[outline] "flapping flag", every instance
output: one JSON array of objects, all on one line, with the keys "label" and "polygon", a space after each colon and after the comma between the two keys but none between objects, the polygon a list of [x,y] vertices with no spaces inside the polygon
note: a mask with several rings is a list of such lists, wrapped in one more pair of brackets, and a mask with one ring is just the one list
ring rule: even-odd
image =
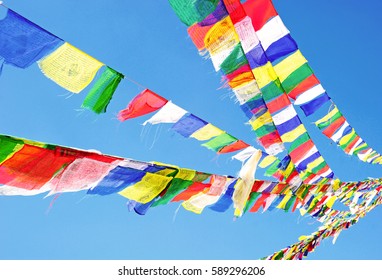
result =
[{"label": "flapping flag", "polygon": [[13,11],[8,9],[6,17],[0,21],[0,60],[3,59],[5,63],[21,68],[25,68],[29,66],[51,52],[64,42],[61,39],[52,34],[25,18]]},{"label": "flapping flag", "polygon": [[134,98],[128,105],[126,109],[120,111],[117,118],[121,121],[125,121],[125,120],[137,117],[156,111],[164,106],[169,101],[167,100],[148,89],[145,89]]},{"label": "flapping flag", "polygon": [[41,71],[49,78],[62,87],[73,93],[79,93],[90,84],[97,72],[103,65],[102,63],[77,48],[66,42],[56,50],[38,62]]},{"label": "flapping flag", "polygon": [[116,89],[123,78],[123,74],[120,73],[109,67],[107,65],[101,76],[96,82],[90,91],[87,95],[82,105],[83,108],[89,109],[98,114],[106,112],[106,109],[110,102]]}]

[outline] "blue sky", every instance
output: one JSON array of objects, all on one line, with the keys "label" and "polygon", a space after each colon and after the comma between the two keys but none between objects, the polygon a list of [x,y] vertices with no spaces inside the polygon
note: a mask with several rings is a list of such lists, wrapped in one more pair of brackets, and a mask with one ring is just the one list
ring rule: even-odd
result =
[{"label": "blue sky", "polygon": [[[83,193],[63,194],[46,213],[53,199],[42,196],[30,197],[0,197],[0,259],[258,259],[297,241],[298,237],[315,231],[319,224],[310,218],[280,211],[249,214],[233,222],[233,210],[222,214],[206,210],[200,215],[187,212],[174,203],[151,209],[145,217],[128,212],[125,199],[117,195],[105,197],[87,196]],[[17,12],[101,61],[198,116],[258,147],[243,114],[234,102],[228,89],[221,89],[221,75],[214,72],[211,62],[201,57],[187,35],[186,28],[179,20],[166,1],[130,1],[116,0],[104,1],[38,0],[31,2],[9,0],[4,3]],[[78,148],[99,150],[105,153],[146,161],[154,160],[213,173],[235,175],[240,168],[240,164],[223,155],[218,157],[192,139],[185,139],[169,130],[170,126],[143,128],[144,117],[121,123],[116,118],[118,111],[124,108],[131,99],[143,89],[125,79],[117,90],[106,114],[100,115],[79,109],[87,90],[78,95],[72,95],[49,80],[34,65],[25,70],[5,66],[0,77],[0,133]],[[360,135],[376,150],[382,152],[380,109],[381,96],[378,81],[381,74],[380,33],[381,20],[378,12],[382,7],[381,1],[368,1],[367,5],[358,1],[330,1],[274,0],[280,15],[328,93]],[[382,259],[380,239],[382,228],[379,222],[382,210],[377,208],[349,230],[342,233],[334,246],[328,239],[308,259]],[[318,148],[338,177],[343,181],[360,180],[369,177],[381,177],[382,167],[370,165],[349,157],[323,136],[313,125],[314,118],[305,118],[300,114]],[[5,15],[5,9],[0,8],[0,18]]]}]

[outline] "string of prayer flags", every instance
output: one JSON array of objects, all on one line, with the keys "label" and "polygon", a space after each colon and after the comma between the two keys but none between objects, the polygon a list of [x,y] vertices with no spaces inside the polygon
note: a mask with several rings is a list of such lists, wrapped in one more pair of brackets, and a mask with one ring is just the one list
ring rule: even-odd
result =
[{"label": "string of prayer flags", "polygon": [[[251,23],[252,19],[247,14],[239,0],[225,0],[221,2],[226,9],[228,15],[212,25],[210,29],[204,33],[204,48],[208,50],[213,64],[217,71],[221,70],[226,77],[229,85],[233,88],[242,109],[246,114],[258,140],[268,153],[276,154],[285,149],[283,143],[291,143],[294,149],[287,149],[298,173],[307,171],[313,173],[310,168],[314,168],[318,176],[314,178],[306,178],[306,183],[321,181],[323,176],[331,179],[334,175],[326,163],[321,162],[315,165],[311,162],[317,159],[311,156],[313,152],[322,158],[298,116],[285,91],[279,77],[268,60],[265,51],[269,46],[274,38],[269,37],[267,41],[260,42]],[[301,135],[307,136],[309,141],[304,145],[296,146],[297,140]],[[297,66],[305,61],[297,54],[293,60]],[[292,70],[286,67],[281,67],[280,73],[286,75]],[[290,32],[285,28],[280,30],[279,37]],[[240,87],[245,87],[245,91],[236,91]],[[269,33],[265,30],[264,37]],[[310,110],[309,105],[305,110]],[[195,26],[194,31],[199,29]],[[250,83],[251,87],[247,88]]]},{"label": "string of prayer flags", "polygon": [[52,34],[8,8],[6,17],[0,21],[0,62],[2,58],[6,64],[21,68],[26,68],[43,57],[51,52],[64,42],[61,39]]},{"label": "string of prayer flags", "polygon": [[117,118],[121,121],[125,121],[125,120],[138,117],[156,111],[164,106],[169,101],[155,93],[149,89],[145,89],[134,98],[128,105],[126,109],[120,111]]},{"label": "string of prayer flags", "polygon": [[88,86],[94,78],[97,72],[103,65],[102,63],[77,48],[66,42],[50,54],[38,62],[38,64],[42,72],[49,78],[62,87],[73,93],[78,93]]},{"label": "string of prayer flags", "polygon": [[[236,157],[239,160],[244,161],[254,153],[258,149],[255,149],[245,142],[227,133],[219,128],[176,105],[157,94],[152,95],[150,90],[145,90],[144,93],[148,92],[149,96],[154,96],[155,100],[164,101],[168,102],[148,120],[146,120],[142,125],[152,124],[169,123],[173,123],[172,129],[184,137],[189,138],[194,138],[200,141],[207,141],[201,145],[220,154],[229,153],[244,150],[251,147],[253,150],[248,149],[247,152],[241,154]],[[136,112],[140,115],[146,114],[150,112],[150,110],[142,109],[140,108],[146,108],[146,99],[142,97],[142,93],[140,93],[129,105],[131,112]],[[280,162],[277,158],[262,151],[262,156],[260,164],[261,168],[265,168],[273,162]],[[143,107],[139,104],[145,104]]]},{"label": "string of prayer flags", "polygon": [[120,82],[124,78],[123,74],[122,74],[107,66],[106,66],[101,76],[95,83],[87,95],[81,107],[89,109],[98,114],[107,112],[105,111],[110,102]]},{"label": "string of prayer flags", "polygon": [[[247,0],[243,5],[244,9],[250,16],[257,35],[264,48],[267,59],[272,63],[276,74],[280,80],[281,84],[290,98],[294,100],[294,104],[299,106],[307,116],[314,114],[320,108],[327,102],[332,109],[330,113],[319,120],[316,123],[324,135],[333,140],[346,154],[355,155],[362,161],[374,164],[382,164],[382,156],[377,152],[368,146],[364,141],[347,122],[345,118],[333,102],[314,74],[306,59],[301,53],[296,43],[290,35],[288,30],[285,26],[274,7],[271,0]],[[331,112],[332,116],[328,116]]]},{"label": "string of prayer flags", "polygon": [[355,132],[354,128],[351,127],[342,114],[334,104],[328,113],[323,117],[315,122],[315,124],[322,132],[326,136],[331,139],[344,150],[345,153],[351,155],[357,155],[359,159],[363,161],[376,164],[380,164],[382,160],[382,156],[378,153],[369,147],[365,141]]},{"label": "string of prayer flags", "polygon": [[[261,151],[254,152],[240,172],[240,178],[205,173],[164,164],[142,162],[105,155],[99,153],[84,151],[22,139],[0,134],[0,195],[35,195],[46,192],[50,193],[87,190],[87,194],[109,195],[117,192],[129,200],[129,207],[142,216],[152,207],[178,201],[183,201],[182,205],[187,210],[200,214],[206,207],[218,212],[224,212],[234,203],[236,208],[235,215],[239,216],[248,211],[257,212],[262,207],[264,212],[279,209],[286,211],[294,211],[299,208],[302,215],[306,213],[323,223],[323,227],[308,237],[304,237],[296,244],[272,255],[270,259],[281,259],[302,258],[320,244],[314,241],[321,240],[330,236],[337,237],[340,231],[351,226],[367,213],[382,203],[382,179],[370,179],[360,182],[338,182],[334,184],[293,186],[286,183],[254,180],[254,171],[261,158]],[[349,206],[350,211],[341,211],[331,208],[336,200]],[[288,170],[288,159],[281,161],[284,170]]]},{"label": "string of prayer flags", "polygon": [[[6,18],[0,20],[0,75],[3,64],[2,62],[21,68],[25,68],[37,61],[42,72],[49,78],[65,89],[74,93],[78,93],[88,86],[94,78],[97,72],[104,64],[66,42],[25,18],[8,8]],[[113,95],[121,80],[124,76],[113,69],[106,66],[101,76],[96,82],[83,102],[82,107],[89,109],[98,114],[104,113]]]}]

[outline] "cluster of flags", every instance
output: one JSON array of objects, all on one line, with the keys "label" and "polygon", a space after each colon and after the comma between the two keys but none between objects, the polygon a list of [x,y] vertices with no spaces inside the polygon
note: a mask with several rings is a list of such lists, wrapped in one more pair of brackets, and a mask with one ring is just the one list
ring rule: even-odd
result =
[{"label": "cluster of flags", "polygon": [[[201,141],[203,146],[219,154],[234,153],[233,158],[243,162],[237,177],[208,173],[156,162],[144,162],[33,141],[0,134],[0,195],[34,195],[44,193],[51,195],[67,192],[85,191],[90,195],[103,195],[118,194],[128,199],[129,209],[143,215],[151,208],[171,202],[181,202],[185,209],[200,215],[206,207],[218,212],[224,212],[233,207],[235,216],[240,217],[245,213],[280,209],[309,215],[322,223],[321,227],[311,235],[303,237],[296,243],[266,258],[271,259],[300,259],[316,248],[324,238],[338,236],[341,231],[353,225],[382,202],[380,179],[370,179],[358,182],[340,182],[315,145],[294,107],[300,107],[305,116],[314,116],[316,126],[348,155],[355,155],[362,161],[374,164],[382,164],[382,156],[368,145],[355,131],[331,99],[317,78],[272,4],[272,0],[168,0],[171,6],[182,22],[188,26],[187,32],[201,54],[209,56],[216,71],[220,71],[227,85],[231,88],[259,143],[264,150],[260,150],[168,100],[150,89],[142,90],[117,116],[122,121],[154,113],[143,125],[171,124],[171,129],[184,137]],[[104,113],[124,75],[18,14],[8,8],[6,17],[0,21],[0,74],[4,64],[25,69],[36,62],[44,75],[66,90],[77,94],[90,87],[82,106],[98,114]],[[265,169],[265,175],[274,177],[277,181],[257,180],[255,174],[258,167]],[[344,204],[349,210],[341,211],[334,208],[336,201]]]}]

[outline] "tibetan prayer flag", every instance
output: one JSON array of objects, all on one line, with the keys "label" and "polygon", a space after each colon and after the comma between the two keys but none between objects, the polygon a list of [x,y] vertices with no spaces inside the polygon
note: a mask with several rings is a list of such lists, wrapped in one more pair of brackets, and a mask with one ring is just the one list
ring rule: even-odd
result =
[{"label": "tibetan prayer flag", "polygon": [[192,114],[189,114],[184,116],[177,122],[172,126],[172,129],[180,134],[185,137],[190,137],[192,134],[208,124],[207,122],[203,120]]},{"label": "tibetan prayer flag", "polygon": [[63,42],[61,39],[38,26],[32,22],[13,11],[8,9],[6,17],[0,21],[0,61],[2,57],[6,64],[10,64],[17,67],[24,68],[29,66],[51,52]]},{"label": "tibetan prayer flag", "polygon": [[112,164],[91,159],[85,158],[79,158],[75,160],[58,174],[50,180],[47,184],[51,190],[50,194],[65,192],[76,192],[76,191],[88,189],[95,186],[96,182],[104,178],[118,163],[118,161]]},{"label": "tibetan prayer flag", "polygon": [[234,24],[236,30],[240,39],[242,47],[244,52],[247,53],[257,46],[259,44],[259,40],[253,28],[251,18],[247,16],[245,16],[242,20]]},{"label": "tibetan prayer flag", "polygon": [[266,51],[272,44],[285,36],[289,34],[289,30],[286,28],[281,19],[278,15],[269,20],[260,30],[256,30],[256,34],[257,34],[259,38],[263,48]]},{"label": "tibetan prayer flag", "polygon": [[187,115],[187,111],[169,101],[159,110],[159,111],[148,120],[143,123],[144,126],[148,123],[155,125],[155,124],[164,123],[175,123],[181,119],[186,113]]},{"label": "tibetan prayer flag", "polygon": [[149,89],[145,89],[134,98],[128,105],[126,109],[119,111],[118,118],[120,121],[124,121],[128,119],[134,118],[151,113],[163,107],[163,106],[169,101],[155,93]]},{"label": "tibetan prayer flag", "polygon": [[109,172],[94,188],[89,189],[87,193],[90,194],[107,195],[121,191],[126,188],[140,181],[145,176],[146,172],[141,170],[138,170],[133,168],[121,166],[117,166]]},{"label": "tibetan prayer flag", "polygon": [[37,147],[31,145],[25,144],[21,149],[10,158],[3,162],[0,167],[0,184],[9,185],[9,186],[22,188],[30,190],[35,189],[39,189],[64,167],[74,161],[75,157],[71,155],[61,155],[54,150]]},{"label": "tibetan prayer flag", "polygon": [[226,17],[214,25],[208,32],[205,37],[204,42],[206,48],[210,53],[212,55],[228,50],[232,50],[240,41],[230,17]]},{"label": "tibetan prayer flag", "polygon": [[266,51],[266,54],[269,60],[273,63],[282,58],[298,50],[298,47],[296,43],[292,37],[289,34],[271,44]]},{"label": "tibetan prayer flag", "polygon": [[78,93],[90,84],[97,72],[103,65],[102,63],[80,50],[66,42],[53,52],[38,62],[41,71],[49,78],[65,89],[74,93]]},{"label": "tibetan prayer flag", "polygon": [[172,179],[172,177],[168,177],[160,175],[150,173],[146,173],[144,177],[143,177],[141,181],[119,192],[119,194],[127,198],[144,204],[149,202],[159,195],[167,186]]},{"label": "tibetan prayer flag", "polygon": [[270,0],[247,0],[247,1],[243,3],[243,7],[247,15],[251,18],[252,22],[253,25],[256,31],[260,29],[272,18],[278,15],[276,10],[275,9]]},{"label": "tibetan prayer flag", "polygon": [[211,14],[208,15],[204,20],[199,22],[198,25],[203,26],[210,26],[216,23],[227,16],[228,16],[228,13],[225,6],[224,5],[222,0],[220,0],[217,5],[216,7]]},{"label": "tibetan prayer flag", "polygon": [[300,107],[304,112],[306,116],[308,116],[314,113],[324,104],[330,100],[330,98],[327,94],[326,91],[325,93],[316,98],[312,100],[307,103],[300,105]]},{"label": "tibetan prayer flag", "polygon": [[257,167],[261,157],[261,151],[257,150],[247,161],[240,170],[239,175],[240,178],[235,186],[235,190],[233,196],[234,205],[237,212],[240,216],[244,213],[243,212],[246,202],[249,196],[255,181],[255,175]]},{"label": "tibetan prayer flag", "polygon": [[208,140],[212,138],[220,135],[224,133],[224,131],[209,123],[208,124],[196,131],[192,134],[191,135],[190,137],[194,138],[200,141]]},{"label": "tibetan prayer flag", "polygon": [[190,26],[198,22],[200,22],[204,19],[215,10],[220,0],[169,0],[170,5],[181,21],[187,25]]},{"label": "tibetan prayer flag", "polygon": [[101,76],[96,82],[86,97],[81,107],[89,109],[93,111],[98,114],[106,112],[106,109],[112,98],[114,93],[124,76],[116,71],[109,67],[106,67]]},{"label": "tibetan prayer flag", "polygon": [[238,139],[226,133],[224,133],[201,145],[216,152],[218,152],[226,146],[227,146],[237,141]]}]

